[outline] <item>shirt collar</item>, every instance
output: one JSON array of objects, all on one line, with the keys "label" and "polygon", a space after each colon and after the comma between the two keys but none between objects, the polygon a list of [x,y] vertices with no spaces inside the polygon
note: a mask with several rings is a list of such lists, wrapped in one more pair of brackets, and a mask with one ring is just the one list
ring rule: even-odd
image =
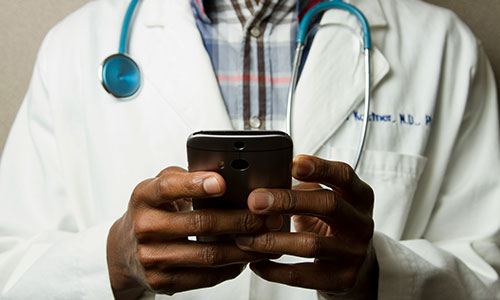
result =
[{"label": "shirt collar", "polygon": [[[387,26],[387,21],[380,3],[380,0],[345,0],[345,1],[354,5],[362,11],[366,17],[371,27],[380,26]],[[142,19],[146,26],[150,27],[163,26],[165,25],[165,20],[161,15],[162,8],[166,1],[162,0],[150,0],[142,2],[140,10],[143,10],[144,16]],[[206,0],[189,0],[192,2],[193,12],[195,16],[205,22],[210,22],[206,12],[207,5],[206,4]],[[318,0],[309,0],[313,2]]]},{"label": "shirt collar", "polygon": [[211,23],[211,21],[206,10],[207,5],[206,4],[206,0],[191,0],[192,4],[192,5],[195,9],[195,16],[204,22],[209,23]]},{"label": "shirt collar", "polygon": [[[208,1],[206,0],[191,0],[192,4],[196,8],[196,12],[195,16],[197,16],[201,20],[205,22],[210,22],[210,18],[209,18],[208,14],[210,7],[211,6],[207,5]],[[326,0],[297,0],[297,10],[299,10],[299,7],[303,6],[307,9],[309,9],[315,4]],[[305,14],[306,10],[300,14]]]},{"label": "shirt collar", "polygon": [[[210,5],[210,1],[206,0],[190,0],[193,7],[195,17],[196,17],[200,20],[207,23],[211,23],[210,15],[211,11],[214,7]],[[304,2],[311,1],[315,1],[313,0],[307,0]],[[298,3],[302,1],[297,0],[297,4]],[[267,13],[271,14],[271,10]]]}]

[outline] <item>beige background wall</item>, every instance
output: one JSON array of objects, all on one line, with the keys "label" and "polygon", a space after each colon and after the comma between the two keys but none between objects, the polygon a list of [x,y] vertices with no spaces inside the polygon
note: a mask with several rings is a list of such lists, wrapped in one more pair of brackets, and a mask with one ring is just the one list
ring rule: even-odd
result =
[{"label": "beige background wall", "polygon": [[[83,5],[89,0],[0,0],[0,154],[2,150],[6,136],[27,88],[38,48],[48,29],[70,12]],[[500,21],[500,0],[428,0],[430,2],[451,8],[466,21],[476,34],[484,43],[498,78],[500,78]]]},{"label": "beige background wall", "polygon": [[49,29],[66,15],[89,1],[87,0],[0,0],[0,154],[2,151],[6,137],[21,102],[28,86],[37,52],[43,38]]}]

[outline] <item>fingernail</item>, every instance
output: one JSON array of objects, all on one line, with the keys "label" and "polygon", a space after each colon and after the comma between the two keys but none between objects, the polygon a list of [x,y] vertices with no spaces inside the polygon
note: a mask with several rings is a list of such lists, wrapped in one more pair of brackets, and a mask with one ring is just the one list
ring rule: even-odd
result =
[{"label": "fingernail", "polygon": [[282,225],[282,219],[280,215],[271,215],[266,217],[265,224],[267,228],[272,230],[275,229],[280,229]]},{"label": "fingernail", "polygon": [[235,241],[236,239],[237,244],[244,246],[250,246],[253,242],[253,236],[239,236],[241,237],[236,237]]},{"label": "fingernail", "polygon": [[314,166],[313,162],[308,159],[301,158],[298,161],[294,166],[294,171],[293,173],[297,175],[299,177],[308,177],[312,175],[315,170],[315,166]]},{"label": "fingernail", "polygon": [[274,201],[274,197],[272,193],[266,192],[257,192],[252,194],[253,202],[253,208],[257,210],[264,210],[272,206],[272,205]]},{"label": "fingernail", "polygon": [[221,190],[218,180],[214,177],[207,177],[203,182],[203,187],[204,191],[208,194],[218,194],[222,191]]}]

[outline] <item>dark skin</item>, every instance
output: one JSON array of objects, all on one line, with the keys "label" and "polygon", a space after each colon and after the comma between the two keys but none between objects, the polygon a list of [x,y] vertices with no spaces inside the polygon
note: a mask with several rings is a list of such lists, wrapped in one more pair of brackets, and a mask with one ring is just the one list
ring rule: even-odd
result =
[{"label": "dark skin", "polygon": [[[359,179],[351,168],[345,164],[327,161],[315,157],[300,155],[293,160],[292,176],[306,183],[291,190],[269,189],[259,189],[252,192],[248,199],[249,210],[222,211],[218,210],[191,211],[190,199],[215,197],[225,193],[225,183],[221,176],[212,172],[187,172],[181,168],[171,167],[164,170],[156,177],[140,183],[132,194],[127,212],[110,228],[107,247],[108,265],[112,288],[117,299],[136,299],[145,291],[172,295],[178,292],[213,286],[238,276],[249,261],[252,270],[264,279],[275,282],[317,290],[328,298],[330,292],[348,291],[353,288],[366,291],[362,299],[375,298],[377,278],[376,273],[371,271],[376,265],[371,242],[373,231],[372,209],[373,205],[373,193],[370,187]],[[186,240],[188,236],[221,234],[224,233],[240,233],[235,243],[199,243]],[[268,261],[283,254],[315,258],[315,262],[286,265]],[[293,215],[297,233],[287,233],[277,232],[282,225],[282,215]],[[317,183],[325,184],[333,190],[321,189]]]},{"label": "dark skin", "polygon": [[[268,189],[259,189],[252,192],[248,199],[248,206],[253,213],[260,215],[292,215],[297,233],[268,232],[260,234],[237,237],[237,244],[241,249],[266,253],[285,254],[315,259],[313,263],[283,264],[267,261],[251,263],[250,267],[257,274],[267,280],[293,286],[315,289],[327,297],[329,293],[348,292],[358,283],[354,292],[359,299],[375,299],[378,281],[378,273],[376,261],[371,243],[374,227],[372,215],[374,197],[372,189],[365,183],[359,179],[351,167],[343,163],[327,161],[315,157],[302,155],[295,158],[292,170],[293,177],[303,182],[292,190]],[[318,183],[325,185],[332,190],[321,188]],[[362,268],[364,278],[357,278]]]}]

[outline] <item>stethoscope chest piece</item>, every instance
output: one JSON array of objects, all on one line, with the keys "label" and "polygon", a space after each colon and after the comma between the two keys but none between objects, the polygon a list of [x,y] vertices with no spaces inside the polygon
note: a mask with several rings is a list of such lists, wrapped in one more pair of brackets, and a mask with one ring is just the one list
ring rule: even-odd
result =
[{"label": "stethoscope chest piece", "polygon": [[141,73],[138,64],[131,58],[125,54],[119,53],[110,56],[102,63],[99,74],[100,75],[102,84],[106,91],[118,99],[125,100],[135,95],[139,91],[141,84]]}]

